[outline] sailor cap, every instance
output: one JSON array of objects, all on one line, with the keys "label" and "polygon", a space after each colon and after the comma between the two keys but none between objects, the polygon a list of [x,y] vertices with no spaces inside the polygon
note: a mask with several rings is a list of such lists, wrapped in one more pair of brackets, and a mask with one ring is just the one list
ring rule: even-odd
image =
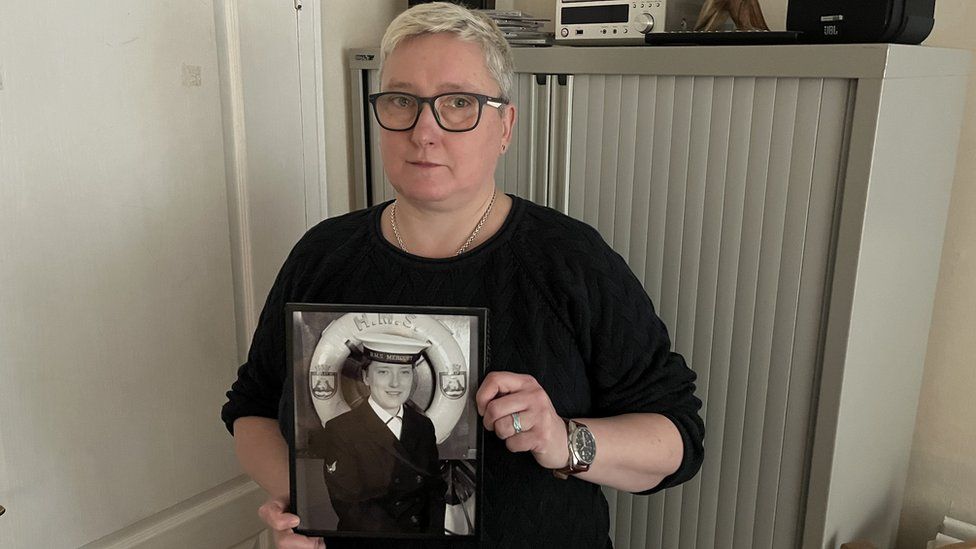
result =
[{"label": "sailor cap", "polygon": [[394,364],[407,364],[414,365],[419,359],[422,352],[430,346],[430,342],[391,334],[363,334],[358,337],[362,344],[365,356],[372,361]]}]

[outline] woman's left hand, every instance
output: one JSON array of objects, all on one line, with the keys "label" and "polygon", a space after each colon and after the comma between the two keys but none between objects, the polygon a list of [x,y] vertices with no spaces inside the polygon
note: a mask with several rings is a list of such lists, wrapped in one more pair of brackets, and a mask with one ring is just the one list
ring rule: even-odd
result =
[{"label": "woman's left hand", "polygon": [[[483,417],[484,426],[505,442],[507,448],[513,452],[531,452],[536,461],[544,468],[557,469],[567,466],[569,455],[566,423],[556,412],[547,393],[533,376],[508,372],[491,372],[484,379],[476,395],[478,411]],[[515,414],[517,414],[520,431],[516,432]]]}]

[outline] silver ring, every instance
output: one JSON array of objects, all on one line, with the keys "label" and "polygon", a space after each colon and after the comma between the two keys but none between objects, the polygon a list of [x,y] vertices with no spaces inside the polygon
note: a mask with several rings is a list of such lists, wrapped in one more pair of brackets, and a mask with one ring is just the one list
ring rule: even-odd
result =
[{"label": "silver ring", "polygon": [[521,433],[523,429],[520,421],[519,413],[516,412],[511,414],[512,415],[513,425],[516,434]]}]

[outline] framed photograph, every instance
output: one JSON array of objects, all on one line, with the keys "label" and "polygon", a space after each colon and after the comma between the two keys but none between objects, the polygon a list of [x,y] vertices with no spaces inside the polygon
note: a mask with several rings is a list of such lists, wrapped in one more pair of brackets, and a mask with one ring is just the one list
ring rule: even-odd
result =
[{"label": "framed photograph", "polygon": [[291,509],[302,519],[297,531],[308,536],[390,538],[475,538],[479,536],[482,467],[481,458],[483,430],[474,399],[486,362],[487,309],[308,304],[289,303],[286,308],[288,377],[285,388],[293,393],[293,444],[290,450]]}]

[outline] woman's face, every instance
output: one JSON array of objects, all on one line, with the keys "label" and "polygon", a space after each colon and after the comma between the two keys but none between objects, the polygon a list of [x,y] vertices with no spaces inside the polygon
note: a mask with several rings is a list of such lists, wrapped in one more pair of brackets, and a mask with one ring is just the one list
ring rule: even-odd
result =
[{"label": "woman's face", "polygon": [[[432,115],[429,105],[425,105],[413,130],[397,132],[381,129],[380,144],[386,174],[400,197],[447,210],[484,196],[484,190],[494,183],[493,175],[498,158],[510,139],[515,117],[515,107],[505,105],[500,110],[485,105],[478,127],[470,131],[458,133],[442,130]],[[413,37],[401,42],[385,60],[381,91],[401,91],[424,97],[428,97],[447,92],[471,92],[497,97],[501,94],[499,87],[489,74],[480,45],[459,40],[450,32]]]},{"label": "woman's face", "polygon": [[372,362],[364,372],[364,381],[370,388],[370,395],[377,404],[391,414],[395,414],[401,405],[409,398],[413,381],[413,365],[391,364],[379,362]]}]

